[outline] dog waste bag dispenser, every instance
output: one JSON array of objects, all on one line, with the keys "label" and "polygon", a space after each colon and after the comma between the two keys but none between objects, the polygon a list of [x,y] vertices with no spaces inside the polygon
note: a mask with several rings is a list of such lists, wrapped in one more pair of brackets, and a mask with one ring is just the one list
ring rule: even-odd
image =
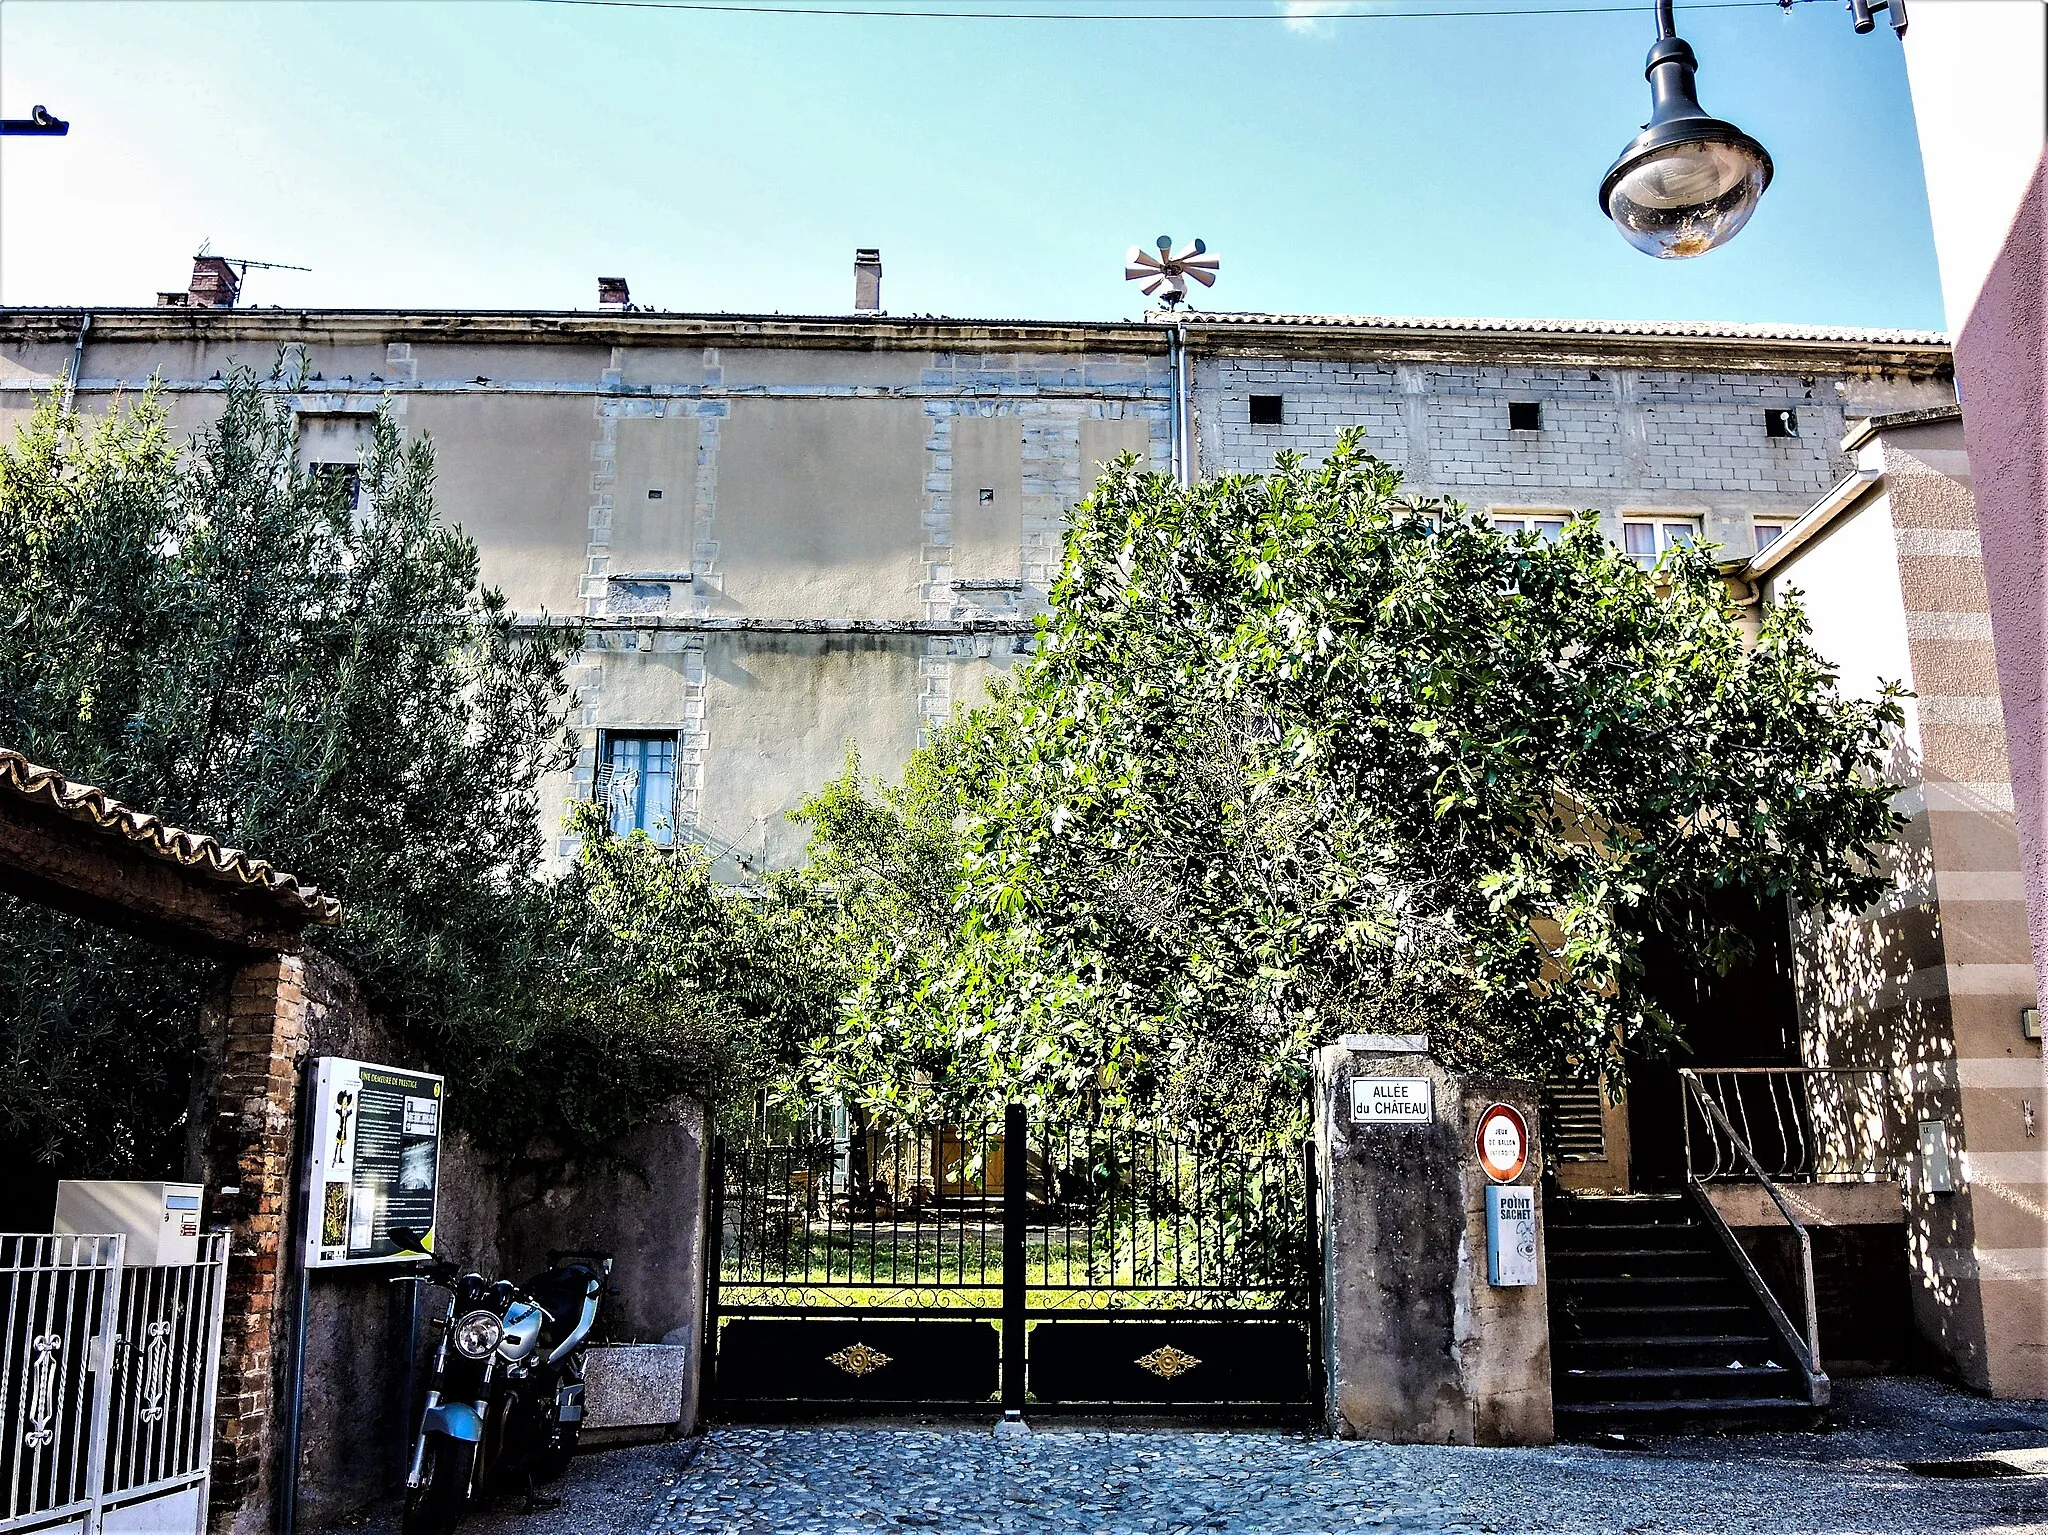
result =
[{"label": "dog waste bag dispenser", "polygon": [[315,1072],[306,1263],[311,1267],[383,1262],[418,1256],[417,1249],[402,1249],[390,1233],[401,1227],[422,1235],[428,1250],[433,1248],[445,1082],[440,1076],[330,1056],[318,1060]]}]

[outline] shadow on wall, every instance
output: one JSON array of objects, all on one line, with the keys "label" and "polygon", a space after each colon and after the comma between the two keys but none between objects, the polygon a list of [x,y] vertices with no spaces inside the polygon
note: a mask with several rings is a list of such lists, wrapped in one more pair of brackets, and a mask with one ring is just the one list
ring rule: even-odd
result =
[{"label": "shadow on wall", "polygon": [[[688,1341],[692,1351],[689,1396],[679,1405],[684,1432],[695,1427],[694,1354],[701,1322],[704,1188],[703,1115],[695,1103],[678,1102],[615,1149],[602,1167],[561,1177],[544,1188],[502,1177],[458,1131],[444,1138],[436,1232],[438,1251],[488,1275],[522,1279],[548,1265],[550,1250],[578,1248],[609,1250],[617,1258],[606,1342]],[[444,1293],[393,1281],[394,1268],[375,1266],[353,1270],[317,1270],[310,1279],[297,1527],[313,1531],[351,1517],[398,1487],[419,1391],[407,1362],[433,1345],[430,1317]],[[331,959],[308,951],[309,1057],[334,1055],[423,1068],[429,1064],[370,1012],[350,975]]]},{"label": "shadow on wall", "polygon": [[1907,786],[1900,808],[1913,816],[1890,853],[1892,891],[1862,913],[1833,920],[1804,915],[1794,923],[1803,1055],[1810,1064],[1881,1070],[1885,1101],[1877,1107],[1854,1098],[1815,1104],[1815,1132],[1828,1135],[1843,1153],[1876,1139],[1905,1186],[1906,1221],[1890,1239],[1903,1242],[1912,1320],[1932,1356],[1924,1361],[1953,1371],[1974,1388],[1987,1386],[1984,1323],[1977,1287],[1967,1279],[1975,1234],[1968,1195],[1929,1193],[1914,1166],[1922,1121],[1940,1121],[1952,1147],[1961,1146],[1961,1104],[1956,1065],[1955,1021],[1945,980],[1946,949],[1928,817],[1921,812],[1921,760],[1901,739],[1887,766],[1887,778]]}]

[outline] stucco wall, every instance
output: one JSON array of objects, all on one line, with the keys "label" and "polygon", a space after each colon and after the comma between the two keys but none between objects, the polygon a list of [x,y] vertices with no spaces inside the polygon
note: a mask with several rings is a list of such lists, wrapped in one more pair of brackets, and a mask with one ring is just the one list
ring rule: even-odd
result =
[{"label": "stucco wall", "polygon": [[[437,1251],[471,1270],[518,1280],[547,1266],[550,1249],[597,1248],[614,1253],[617,1295],[609,1304],[606,1342],[689,1341],[690,1352],[681,1422],[685,1433],[695,1428],[697,1340],[701,1332],[707,1198],[704,1115],[699,1104],[678,1099],[646,1125],[586,1164],[555,1171],[538,1187],[530,1175],[510,1180],[458,1130],[444,1138],[436,1224]],[[413,1286],[391,1283],[396,1269],[381,1265],[352,1270],[316,1270],[310,1275],[297,1520],[301,1529],[319,1529],[349,1519],[396,1487],[405,1467],[408,1340],[417,1342],[421,1377],[434,1339],[428,1321],[446,1292],[421,1289],[415,1315]],[[321,954],[307,955],[308,1059],[331,1054],[431,1070],[427,1056],[376,1017],[347,971]],[[413,1406],[425,1388],[415,1376]]]},{"label": "stucco wall", "polygon": [[[1322,1170],[1325,1278],[1323,1299],[1327,1429],[1338,1437],[1401,1443],[1546,1444],[1554,1438],[1546,1267],[1538,1196],[1537,1284],[1496,1288],[1487,1279],[1486,1176],[1478,1165],[1473,1143],[1479,1117],[1492,1103],[1509,1103],[1521,1111],[1533,1137],[1521,1185],[1536,1186],[1542,1165],[1535,1087],[1506,1079],[1452,1075],[1426,1055],[1356,1052],[1332,1044],[1315,1057],[1317,1163]],[[1350,1081],[1373,1076],[1424,1077],[1432,1083],[1434,1119],[1429,1123],[1359,1125],[1350,1120]]]},{"label": "stucco wall", "polygon": [[[2045,1100],[2040,1045],[2021,1038],[2020,1011],[2038,999],[2027,930],[2023,881],[1988,596],[1962,428],[1952,420],[1889,428],[1856,450],[1871,488],[1771,573],[1771,595],[1802,589],[1819,650],[1841,668],[1844,690],[1868,696],[1882,676],[1914,689],[1890,768],[1907,825],[1898,846],[1893,893],[1857,917],[1798,923],[1797,963],[1805,1055],[1813,1063],[1882,1068],[1891,1076],[1897,1108],[1892,1147],[1906,1160],[1907,1250],[1918,1327],[1965,1381],[2003,1396],[2048,1395],[2048,1166],[2035,1118]],[[1911,1153],[1920,1124],[1938,1125],[1957,1155],[1958,1191],[1935,1192]]]},{"label": "stucco wall", "polygon": [[[718,852],[721,878],[799,857],[804,835],[785,816],[856,744],[880,773],[1018,657],[1057,570],[1066,520],[1108,460],[1127,450],[1165,471],[1173,411],[1165,328],[668,316],[510,316],[168,311],[95,317],[79,400],[96,409],[161,372],[177,432],[198,430],[218,408],[221,372],[238,361],[266,371],[288,350],[309,461],[344,460],[379,405],[437,444],[441,512],[478,539],[484,573],[522,613],[587,621],[593,632],[572,676],[579,757],[546,785],[541,814],[559,859],[575,851],[558,830],[569,803],[595,794],[605,729],[674,730],[680,754],[673,820]],[[1197,337],[1194,402],[1204,473],[1265,468],[1280,445],[1320,452],[1348,420],[1368,422],[1377,448],[1414,470],[1419,485],[1493,506],[1599,507],[1617,535],[1623,511],[1663,507],[1704,514],[1710,537],[1747,549],[1754,513],[1798,513],[1835,472],[1831,443],[1848,414],[1946,401],[1945,356],[1935,347],[1772,343],[1767,367],[1749,346],[1673,338],[1625,346],[1527,333],[1333,340],[1327,327],[1317,355],[1255,355]],[[0,412],[20,409],[70,365],[78,316],[0,317]],[[1250,430],[1244,396],[1270,389],[1286,396],[1290,424],[1275,435]],[[1544,433],[1507,432],[1505,403],[1528,397],[1545,404]],[[1799,409],[1799,439],[1763,439],[1765,404]]]}]

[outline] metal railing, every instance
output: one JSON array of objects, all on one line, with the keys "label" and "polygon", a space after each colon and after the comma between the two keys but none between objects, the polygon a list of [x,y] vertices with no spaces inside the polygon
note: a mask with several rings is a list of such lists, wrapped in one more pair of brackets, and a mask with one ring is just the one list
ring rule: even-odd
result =
[{"label": "metal railing", "polygon": [[[1741,1132],[1702,1079],[1708,1074],[1682,1068],[1679,1073],[1684,1095],[1686,1175],[1688,1191],[1731,1260],[1744,1277],[1798,1363],[1805,1378],[1810,1402],[1815,1406],[1827,1405],[1831,1389],[1821,1358],[1811,1236]],[[1795,1329],[1787,1312],[1713,1202],[1694,1161],[1691,1125],[1695,1110],[1711,1125],[1717,1161],[1724,1150],[1732,1162],[1746,1169],[1749,1178],[1760,1184],[1794,1236],[1798,1259],[1804,1328]]]},{"label": "metal railing", "polygon": [[[1685,1071],[1695,1091],[1687,1096],[1685,1131],[1689,1172],[1701,1182],[1749,1177],[1746,1165],[1730,1136],[1739,1139],[1753,1161],[1778,1183],[1882,1182],[1898,1177],[1887,1074],[1875,1068],[1799,1067],[1760,1067]],[[1720,1110],[1719,1121],[1693,1105],[1709,1101]]]},{"label": "metal railing", "polygon": [[[125,1239],[109,1235],[0,1234],[0,1515],[4,1535],[49,1525],[94,1535],[110,1512],[175,1497],[181,1506],[175,1524],[204,1524],[225,1286],[226,1236],[202,1235],[193,1264],[161,1267],[124,1267]],[[161,1524],[129,1515],[123,1522],[138,1528]]]}]

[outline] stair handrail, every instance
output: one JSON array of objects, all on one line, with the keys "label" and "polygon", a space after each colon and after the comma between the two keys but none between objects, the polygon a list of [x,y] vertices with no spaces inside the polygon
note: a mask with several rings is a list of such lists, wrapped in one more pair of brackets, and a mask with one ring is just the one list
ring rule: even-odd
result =
[{"label": "stair handrail", "polygon": [[1723,1245],[1740,1268],[1786,1342],[1791,1347],[1807,1379],[1810,1399],[1816,1407],[1827,1404],[1830,1383],[1821,1363],[1811,1236],[1742,1136],[1691,1068],[1680,1068],[1679,1077],[1712,1124],[1716,1125],[1752,1172],[1794,1234],[1799,1249],[1803,1286],[1804,1334],[1799,1333],[1714,1204],[1692,1166],[1690,1116],[1684,1116],[1686,1177],[1689,1190],[1711,1223]]}]

